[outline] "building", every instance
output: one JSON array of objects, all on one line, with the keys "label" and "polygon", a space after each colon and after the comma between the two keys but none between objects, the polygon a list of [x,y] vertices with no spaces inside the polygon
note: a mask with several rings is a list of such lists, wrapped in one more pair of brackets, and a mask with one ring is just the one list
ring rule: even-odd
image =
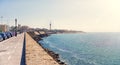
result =
[{"label": "building", "polygon": [[20,30],[21,26],[22,25],[18,24],[17,30]]},{"label": "building", "polygon": [[29,30],[29,27],[27,26],[21,26],[20,28],[21,32],[25,32]]},{"label": "building", "polygon": [[4,32],[9,31],[9,26],[4,24],[0,24],[0,32]]}]

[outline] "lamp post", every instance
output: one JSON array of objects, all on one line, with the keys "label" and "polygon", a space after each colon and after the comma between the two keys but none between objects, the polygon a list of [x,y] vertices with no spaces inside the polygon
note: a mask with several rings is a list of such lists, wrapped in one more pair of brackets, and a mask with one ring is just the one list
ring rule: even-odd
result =
[{"label": "lamp post", "polygon": [[17,36],[17,19],[15,17],[15,36]]},{"label": "lamp post", "polygon": [[0,17],[1,19],[1,25],[2,23],[3,16]]},{"label": "lamp post", "polygon": [[17,19],[15,19],[15,27],[17,27]]},{"label": "lamp post", "polygon": [[[3,16],[0,17],[1,19],[1,24],[2,26],[2,22]],[[0,27],[0,32],[2,32],[1,25]]]}]

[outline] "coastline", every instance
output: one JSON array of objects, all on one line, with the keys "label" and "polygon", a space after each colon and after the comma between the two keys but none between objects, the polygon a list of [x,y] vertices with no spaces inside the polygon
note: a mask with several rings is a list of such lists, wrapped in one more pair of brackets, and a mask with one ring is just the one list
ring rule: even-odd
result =
[{"label": "coastline", "polygon": [[42,46],[40,42],[39,44],[40,39],[41,41],[43,37],[45,37],[50,36],[48,34],[44,33],[45,34],[40,34],[40,32],[36,31],[30,31],[32,32],[27,32],[39,45],[40,46],[44,49],[45,53],[46,51],[48,55],[49,54],[59,65],[68,65],[66,63],[60,60],[59,55],[60,54],[58,54],[53,51]]}]

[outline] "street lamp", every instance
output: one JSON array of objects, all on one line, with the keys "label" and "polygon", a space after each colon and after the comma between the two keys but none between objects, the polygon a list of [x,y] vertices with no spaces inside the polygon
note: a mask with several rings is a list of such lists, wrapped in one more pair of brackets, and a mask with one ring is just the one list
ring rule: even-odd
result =
[{"label": "street lamp", "polygon": [[1,19],[1,25],[2,23],[3,16],[0,17]]},{"label": "street lamp", "polygon": [[17,19],[15,19],[15,27],[17,27]]},{"label": "street lamp", "polygon": [[17,19],[15,17],[15,36],[17,36]]}]

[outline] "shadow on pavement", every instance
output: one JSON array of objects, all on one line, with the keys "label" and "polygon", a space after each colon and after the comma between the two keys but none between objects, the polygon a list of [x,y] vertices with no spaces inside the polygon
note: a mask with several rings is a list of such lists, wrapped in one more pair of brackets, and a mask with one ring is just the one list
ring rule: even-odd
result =
[{"label": "shadow on pavement", "polygon": [[26,60],[25,55],[25,49],[26,45],[25,47],[26,43],[26,36],[24,32],[24,38],[23,45],[22,54],[21,61],[20,65],[26,65],[26,61],[25,58]]}]

